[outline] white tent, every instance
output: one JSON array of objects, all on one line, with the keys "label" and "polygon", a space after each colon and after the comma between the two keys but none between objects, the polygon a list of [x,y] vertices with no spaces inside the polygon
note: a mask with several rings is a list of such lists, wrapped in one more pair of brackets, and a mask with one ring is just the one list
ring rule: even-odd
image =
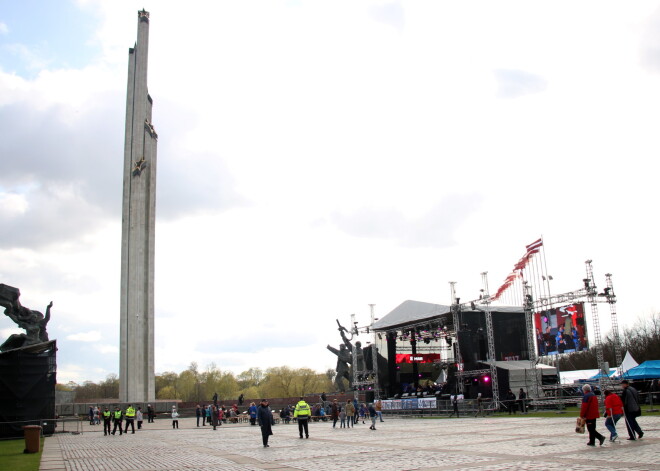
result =
[{"label": "white tent", "polygon": [[587,369],[585,370],[560,371],[560,384],[569,385],[582,380],[587,380],[595,375],[599,373],[600,369]]},{"label": "white tent", "polygon": [[631,355],[629,351],[627,351],[625,356],[621,364],[621,374],[624,374],[629,370],[639,365],[638,362],[635,361]]}]

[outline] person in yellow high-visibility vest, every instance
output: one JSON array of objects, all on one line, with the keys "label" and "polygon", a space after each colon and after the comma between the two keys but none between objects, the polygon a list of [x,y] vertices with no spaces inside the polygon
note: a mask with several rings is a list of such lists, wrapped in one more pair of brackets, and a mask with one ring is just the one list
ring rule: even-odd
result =
[{"label": "person in yellow high-visibility vest", "polygon": [[297,419],[300,438],[303,439],[303,432],[304,430],[305,438],[309,438],[308,423],[309,419],[311,416],[311,409],[308,403],[305,402],[304,397],[300,397],[300,401],[296,404],[294,412],[294,418]]},{"label": "person in yellow high-visibility vest", "polygon": [[111,427],[112,413],[108,408],[108,406],[105,406],[105,408],[102,413],[103,421],[104,432],[104,436],[110,435],[111,431]]},{"label": "person in yellow high-visibility vest", "polygon": [[125,421],[126,419],[124,433],[128,433],[129,424],[131,427],[133,435],[135,432],[135,428],[134,421],[136,414],[136,410],[132,405],[130,403],[126,410],[125,415]]},{"label": "person in yellow high-visibility vest", "polygon": [[112,435],[116,435],[115,434],[118,428],[120,434],[121,436],[123,432],[122,428],[122,424],[123,414],[119,407],[118,405],[112,415],[112,419],[114,423],[113,432],[112,430]]}]

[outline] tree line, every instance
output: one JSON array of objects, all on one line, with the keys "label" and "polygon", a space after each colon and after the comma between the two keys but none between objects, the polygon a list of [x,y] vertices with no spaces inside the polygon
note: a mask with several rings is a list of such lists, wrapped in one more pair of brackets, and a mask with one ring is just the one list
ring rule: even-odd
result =
[{"label": "tree line", "polygon": [[[245,398],[280,397],[294,397],[306,394],[319,393],[332,390],[335,371],[330,369],[323,374],[308,368],[275,367],[264,370],[260,368],[251,368],[237,375],[229,371],[223,371],[212,362],[204,371],[200,371],[197,363],[193,362],[187,369],[179,373],[171,372],[157,373],[155,379],[156,399],[173,399],[188,402],[209,402],[216,392],[221,400],[235,402],[242,393]],[[89,400],[119,398],[119,377],[115,374],[111,374],[97,384],[89,380],[79,384],[72,382],[57,385],[57,389],[75,391],[77,403]]]}]

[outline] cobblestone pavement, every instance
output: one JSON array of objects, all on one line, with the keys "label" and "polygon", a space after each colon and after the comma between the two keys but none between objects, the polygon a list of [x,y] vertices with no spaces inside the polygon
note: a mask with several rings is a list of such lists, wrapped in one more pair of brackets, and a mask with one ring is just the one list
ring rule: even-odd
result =
[{"label": "cobblestone pavement", "polygon": [[[564,416],[541,418],[519,416],[514,418],[504,417],[445,419],[408,419],[388,418],[373,431],[369,430],[369,423],[349,429],[332,428],[331,422],[310,423],[310,439],[299,439],[296,424],[274,426],[269,448],[262,447],[260,429],[244,424],[223,425],[215,432],[209,427],[195,427],[195,419],[181,419],[179,430],[172,430],[170,420],[160,419],[133,434],[103,436],[101,426],[86,426],[82,434],[60,434],[46,438],[40,471],[186,470],[190,471],[323,470],[380,471],[418,470],[426,471],[449,470],[494,471],[504,470],[593,471],[620,469],[625,470],[660,470],[660,417],[641,416],[639,422],[646,435],[641,440],[627,441],[624,423],[618,423],[621,441],[594,448],[586,446],[587,436],[574,433],[575,418]],[[598,431],[609,437],[601,418],[598,422]]]}]

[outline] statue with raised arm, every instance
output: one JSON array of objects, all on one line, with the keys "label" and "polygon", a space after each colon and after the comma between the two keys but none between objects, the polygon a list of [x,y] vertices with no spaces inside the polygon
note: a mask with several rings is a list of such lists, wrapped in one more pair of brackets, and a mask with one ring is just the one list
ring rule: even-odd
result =
[{"label": "statue with raised arm", "polygon": [[343,341],[347,349],[352,355],[353,351],[353,347],[356,351],[356,365],[352,365],[357,369],[358,373],[366,370],[364,353],[361,347],[361,341],[356,341],[354,346],[347,337],[346,334],[347,330],[342,326],[340,325],[339,331]]},{"label": "statue with raised arm", "polygon": [[337,357],[336,376],[335,374],[334,384],[338,391],[343,392],[346,390],[342,378],[346,378],[350,389],[352,381],[349,372],[349,365],[352,361],[352,356],[344,344],[340,344],[339,350],[327,344],[327,349],[334,353]]},{"label": "statue with raised arm", "polygon": [[13,349],[49,341],[46,326],[50,319],[50,312],[53,305],[52,301],[47,305],[45,317],[41,312],[29,309],[21,305],[19,300],[20,294],[20,289],[3,284],[0,284],[0,306],[5,308],[5,314],[11,319],[21,328],[25,329],[26,334],[12,334],[0,347],[0,351],[7,351]]}]

